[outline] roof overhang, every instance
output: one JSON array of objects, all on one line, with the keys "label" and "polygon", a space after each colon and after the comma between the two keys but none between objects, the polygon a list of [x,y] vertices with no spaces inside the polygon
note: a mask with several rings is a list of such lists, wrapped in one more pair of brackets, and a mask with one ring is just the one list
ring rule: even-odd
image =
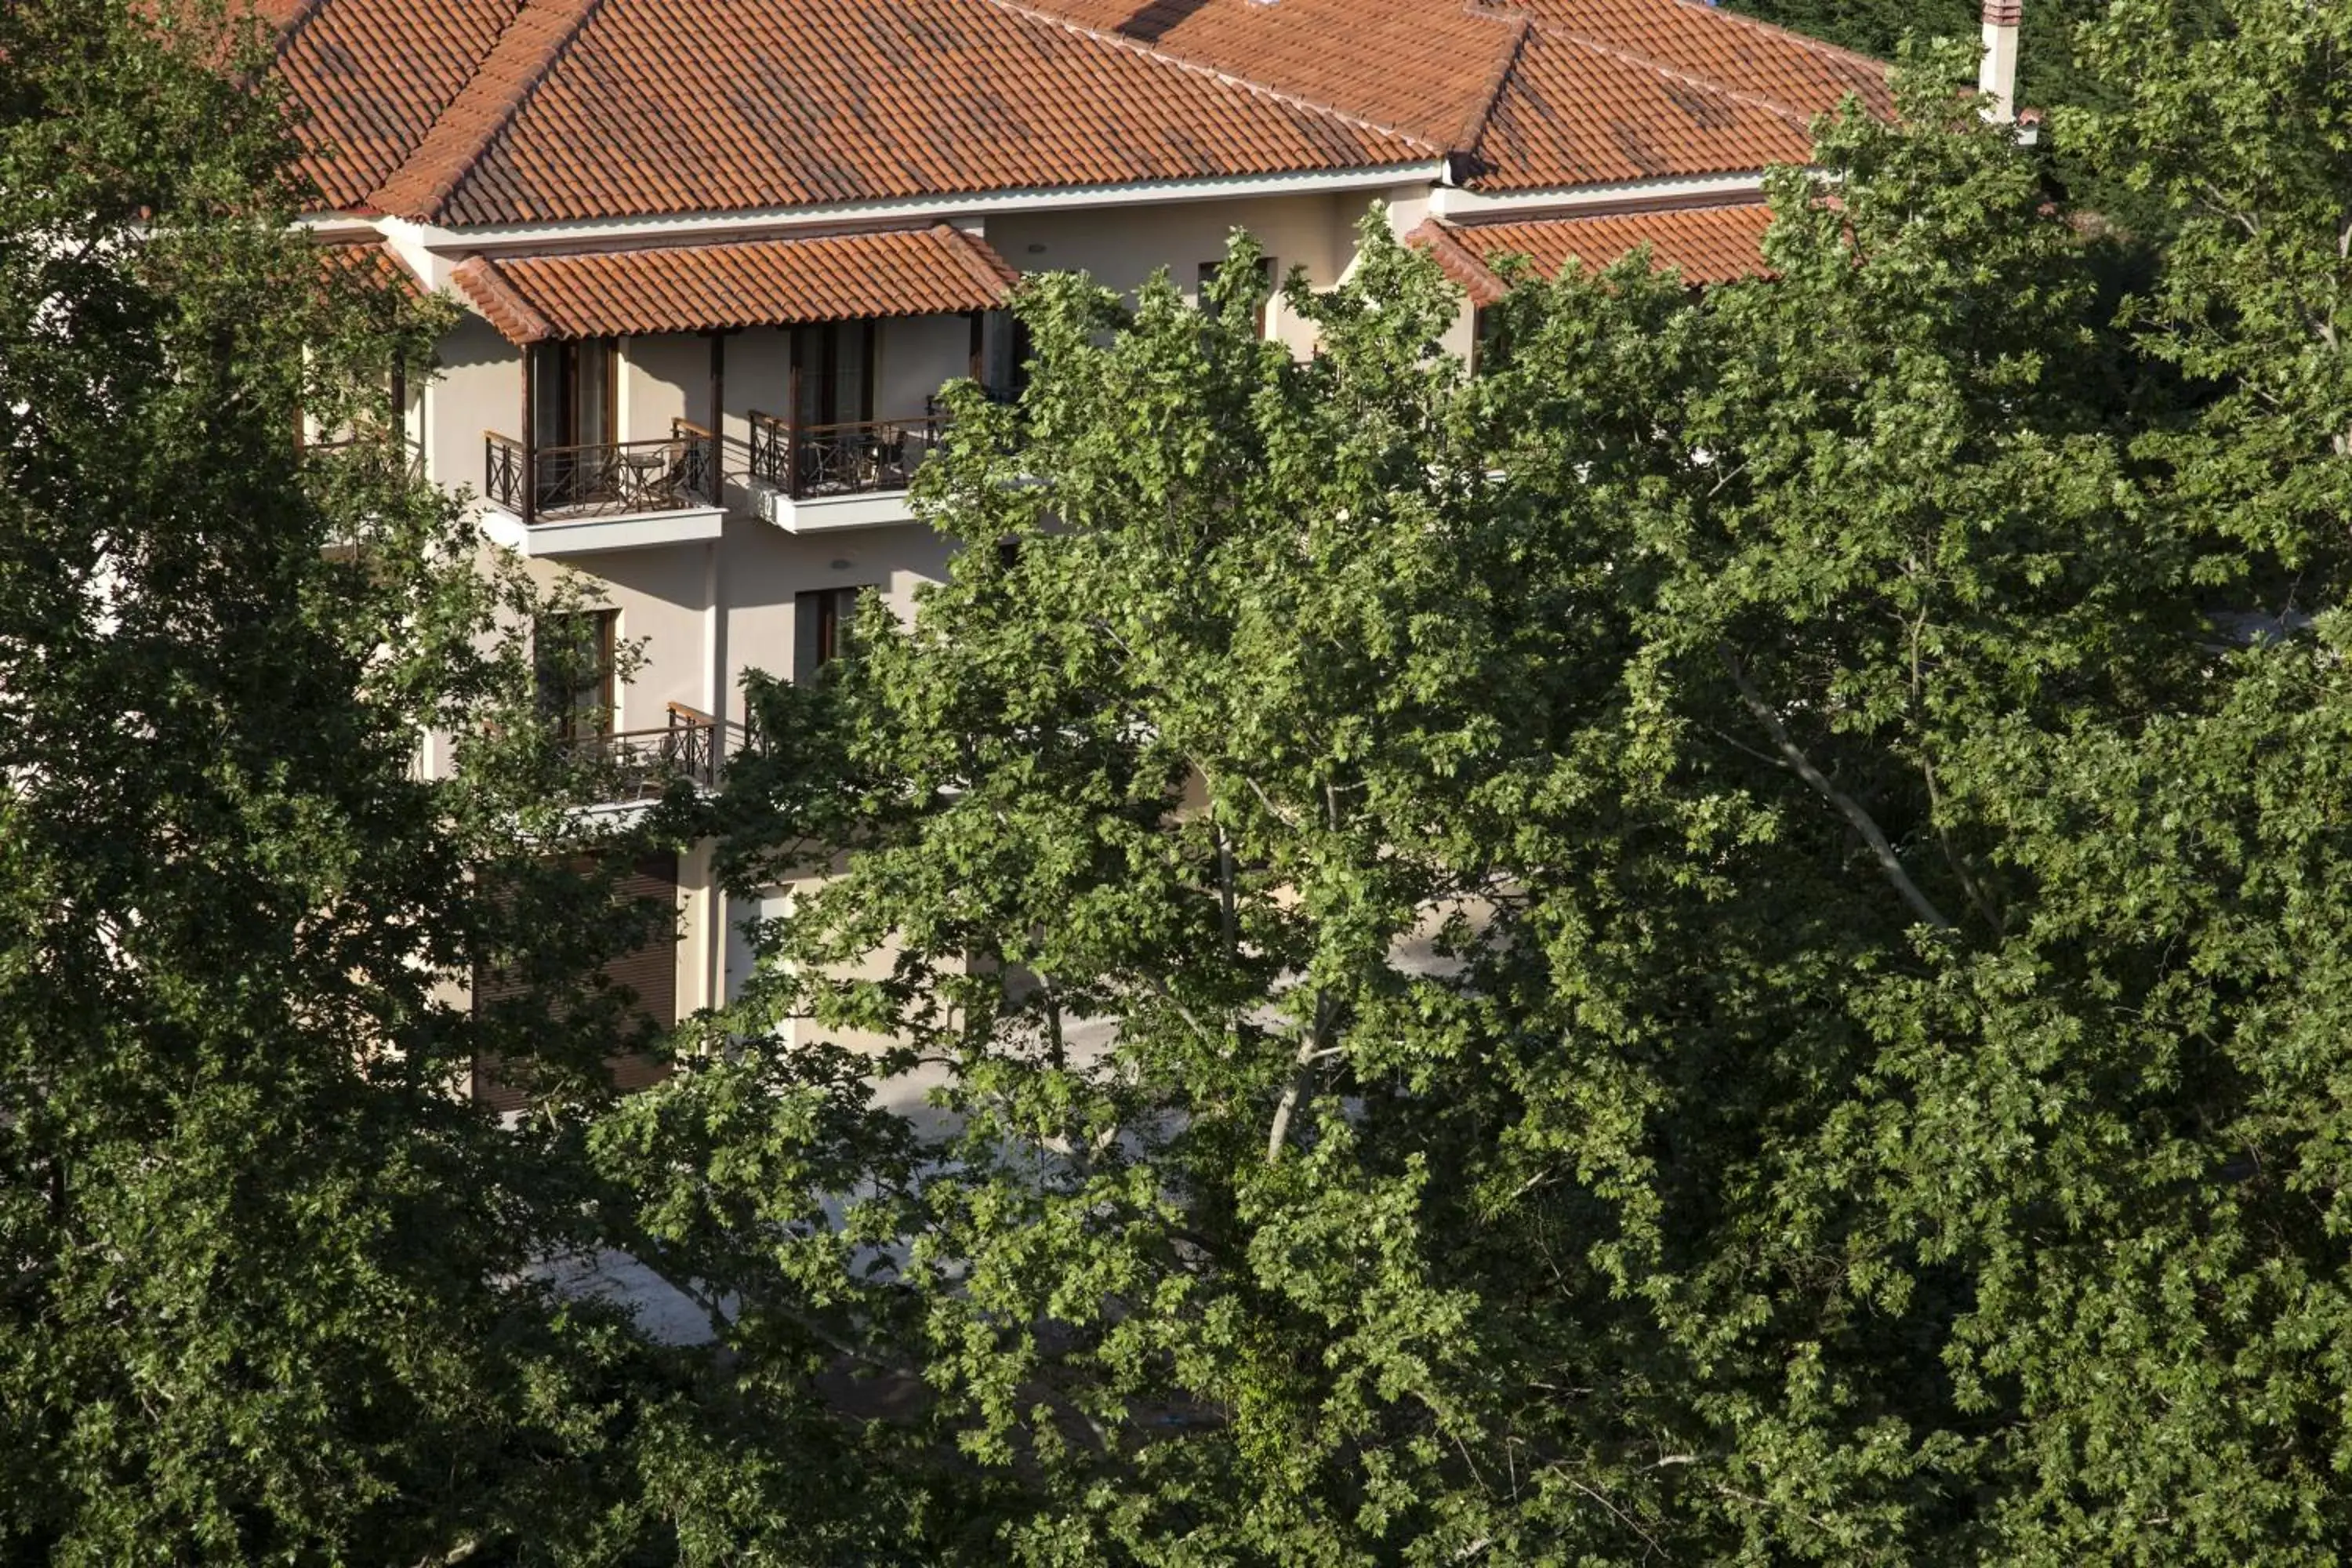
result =
[{"label": "roof overhang", "polygon": [[983,231],[990,217],[1298,195],[1363,194],[1370,195],[1429,184],[1439,177],[1443,165],[1432,161],[1325,172],[1269,175],[1223,175],[1102,184],[1018,188],[957,195],[814,204],[793,206],[523,224],[442,224],[387,216],[374,222],[381,233],[403,235],[420,250],[480,253],[659,244],[710,243],[745,237],[787,237],[796,231],[837,232],[847,229],[919,226],[942,222]]},{"label": "roof overhang", "polygon": [[513,342],[716,331],[829,321],[965,312],[1000,306],[1018,280],[1018,274],[977,236],[940,223],[928,227],[788,238],[528,255],[475,256],[454,269],[450,282],[501,335]]},{"label": "roof overhang", "polygon": [[1430,210],[1438,216],[1472,223],[1523,214],[1609,210],[1646,206],[1690,206],[1762,198],[1766,171],[1759,169],[1717,174],[1495,191],[1455,185],[1440,186],[1431,192]]}]

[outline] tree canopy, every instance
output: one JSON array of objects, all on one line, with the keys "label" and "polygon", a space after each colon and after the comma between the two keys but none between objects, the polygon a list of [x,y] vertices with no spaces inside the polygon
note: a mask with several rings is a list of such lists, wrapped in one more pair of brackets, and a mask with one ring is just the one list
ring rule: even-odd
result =
[{"label": "tree canopy", "polygon": [[[294,147],[281,107],[235,73],[248,57],[226,18],[166,29],[155,6],[62,3],[0,7],[0,1558],[59,1563],[434,1562],[516,1531],[557,1550],[595,1542],[609,1489],[591,1483],[608,1437],[603,1395],[626,1349],[608,1315],[556,1300],[529,1270],[581,1235],[584,1175],[558,1116],[514,1135],[452,1092],[479,1051],[546,1063],[548,1080],[593,1086],[610,1040],[585,990],[557,1030],[544,1006],[476,1018],[448,984],[526,945],[539,956],[541,1001],[562,1005],[635,918],[605,908],[598,878],[542,863],[571,842],[557,763],[529,721],[528,659],[503,630],[542,606],[510,574],[482,574],[457,506],[413,476],[385,400],[396,359],[423,370],[444,309],[408,300],[368,264],[335,265],[295,228]],[[424,729],[451,731],[471,766],[431,785],[413,776]]]},{"label": "tree canopy", "polygon": [[[1826,122],[1816,169],[1771,175],[1770,279],[1695,292],[1643,258],[1515,289],[1484,321],[1476,374],[1438,350],[1460,296],[1376,221],[1341,287],[1283,286],[1321,345],[1305,360],[1258,335],[1259,250],[1244,236],[1199,310],[1164,279],[1128,300],[1072,276],[1026,286],[1027,389],[1010,405],[963,387],[918,501],[963,548],[907,626],[871,605],[825,679],[754,689],[762,745],[711,799],[673,795],[647,832],[712,836],[745,899],[783,887],[751,989],[680,1035],[668,1083],[617,1101],[602,1086],[619,1010],[593,971],[646,929],[584,865],[619,854],[573,816],[510,628],[550,606],[477,552],[455,508],[413,479],[378,407],[388,352],[424,353],[436,319],[299,242],[280,110],[129,2],[2,6],[0,268],[0,1553],[38,1561],[924,1563],[2332,1563],[2350,1550],[2346,1052],[2352,994],[2352,675],[2347,675],[2347,18],[2299,0],[2120,0],[2082,42],[2112,96],[2060,106],[2052,139],[2129,205],[2138,258],[2053,199],[2049,165],[1955,95],[1966,49],[1923,55],[1894,122]],[[624,1249],[705,1309],[708,1343],[666,1347],[543,1281],[551,1257]],[[511,1128],[448,1091],[478,1054],[532,1070],[540,1108]],[[536,994],[477,1014],[443,984],[485,963],[525,972]],[[454,778],[412,776],[424,727],[466,749]],[[351,446],[297,452],[301,418]]]},{"label": "tree canopy", "polygon": [[[2289,116],[2267,145],[2207,151],[2188,122],[2231,75],[2273,68],[2311,109],[2306,8],[2249,0],[2233,55],[2157,60],[2120,11],[2098,46],[2143,68],[2126,111],[2077,122],[2084,157],[2194,212],[2158,282],[2119,305],[2105,258],[2050,203],[2042,164],[1948,92],[1964,58],[1908,81],[1901,123],[1825,126],[1819,176],[1776,174],[1769,280],[1692,294],[1643,262],[1517,290],[1489,319],[1480,374],[1432,353],[1455,297],[1375,226],[1347,287],[1288,294],[1322,344],[1303,363],[1254,334],[1255,249],[1241,241],[1204,317],[1161,283],[1130,304],[1074,278],[1038,281],[1022,304],[1036,355],[1017,409],[969,395],[920,495],[965,551],[907,629],[874,612],[836,681],[762,695],[772,753],[727,805],[741,885],[799,877],[730,1060],[619,1110],[599,1137],[660,1235],[744,1303],[729,1351],[772,1366],[860,1363],[928,1390],[900,1440],[966,1461],[923,1484],[992,1533],[926,1541],[934,1560],[1163,1563],[2333,1561],[2346,1548],[2341,1158],[2347,795],[2337,410],[2318,374],[2339,251],[2317,246],[2329,186],[2235,184],[2255,223],[2201,207],[2212,173],[2326,136]],[[781,1020],[894,1037],[880,1098],[927,1089],[939,1111],[918,1131],[868,1103],[868,1058],[756,1042]],[[2266,246],[2267,200],[2310,216],[2309,242]],[[2275,282],[2275,310],[2231,310],[2247,269]]]}]

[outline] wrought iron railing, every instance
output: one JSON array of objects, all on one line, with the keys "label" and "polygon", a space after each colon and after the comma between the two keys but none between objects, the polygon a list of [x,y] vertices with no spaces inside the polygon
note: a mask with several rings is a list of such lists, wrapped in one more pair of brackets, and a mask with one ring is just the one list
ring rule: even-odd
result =
[{"label": "wrought iron railing", "polygon": [[485,494],[490,502],[531,522],[544,519],[575,519],[719,505],[717,444],[709,431],[678,418],[667,439],[531,447],[504,435],[485,432]]},{"label": "wrought iron railing", "polygon": [[940,445],[948,419],[941,414],[910,419],[802,425],[755,410],[750,413],[750,476],[784,491],[793,499],[904,490],[916,468]]},{"label": "wrought iron railing", "polygon": [[668,704],[668,724],[659,729],[573,735],[562,742],[598,799],[607,802],[625,802],[659,798],[673,782],[683,781],[703,790],[718,788],[729,754],[741,751],[746,743],[741,726],[727,725],[698,710],[675,702]]}]

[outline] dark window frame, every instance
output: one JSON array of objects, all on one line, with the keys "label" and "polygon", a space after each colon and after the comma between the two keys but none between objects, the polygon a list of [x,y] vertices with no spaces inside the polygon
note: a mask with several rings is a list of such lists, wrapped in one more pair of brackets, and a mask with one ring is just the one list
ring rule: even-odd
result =
[{"label": "dark window frame", "polygon": [[881,584],[861,584],[799,592],[794,595],[795,650],[793,675],[794,682],[805,685],[814,680],[824,667],[855,653],[853,629],[860,596],[883,592]]},{"label": "dark window frame", "polygon": [[[1256,336],[1266,337],[1270,315],[1270,304],[1276,289],[1276,259],[1269,255],[1260,257],[1256,261],[1259,287],[1254,316]],[[1205,311],[1209,309],[1208,288],[1224,264],[1224,259],[1198,263],[1195,291],[1196,307]]]},{"label": "dark window frame", "polygon": [[[794,401],[791,406],[792,421],[803,426],[870,423],[874,418],[875,389],[878,375],[878,322],[869,318],[803,323],[793,328],[789,348]],[[853,409],[844,409],[842,373],[847,357],[844,349],[855,342],[858,375]]]}]

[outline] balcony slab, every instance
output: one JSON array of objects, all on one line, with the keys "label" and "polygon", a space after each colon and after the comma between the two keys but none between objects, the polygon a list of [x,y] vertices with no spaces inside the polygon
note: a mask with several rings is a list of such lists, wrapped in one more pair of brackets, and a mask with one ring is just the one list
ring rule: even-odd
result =
[{"label": "balcony slab", "polygon": [[494,542],[527,558],[545,559],[711,541],[720,538],[727,511],[721,507],[707,506],[576,518],[542,517],[526,525],[520,517],[495,507],[485,508],[480,517],[483,532]]},{"label": "balcony slab", "polygon": [[795,535],[810,535],[900,525],[917,521],[907,489],[801,497],[796,500],[779,488],[754,479],[748,484],[759,518]]}]

